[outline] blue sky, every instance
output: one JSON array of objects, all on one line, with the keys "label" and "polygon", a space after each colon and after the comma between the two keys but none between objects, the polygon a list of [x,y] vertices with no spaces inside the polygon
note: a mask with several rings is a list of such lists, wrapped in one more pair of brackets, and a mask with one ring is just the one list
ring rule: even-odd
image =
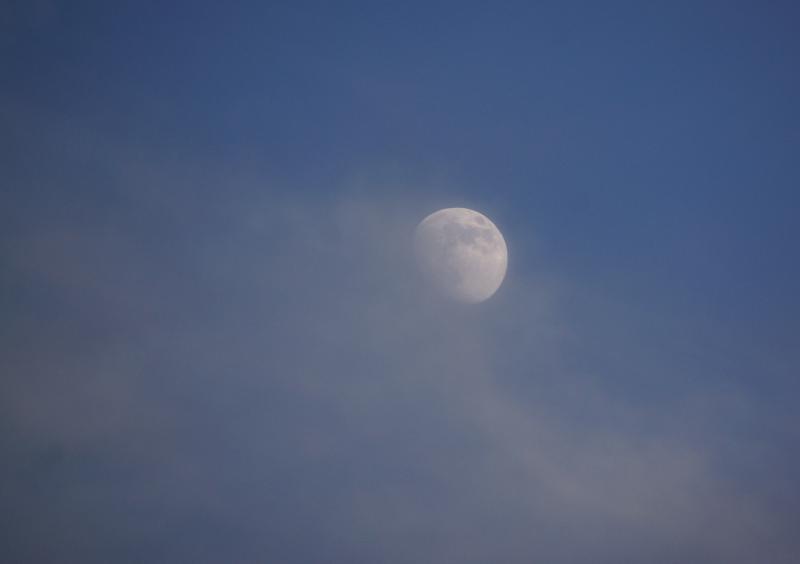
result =
[{"label": "blue sky", "polygon": [[[7,506],[0,535],[16,561],[293,562],[792,562],[798,558],[798,419],[793,399],[798,389],[798,197],[800,132],[797,9],[789,3],[728,2],[358,3],[134,3],[0,2],[0,118],[1,356],[0,407],[1,490]],[[510,253],[508,278],[495,297],[475,308],[454,307],[429,294],[409,258],[409,232],[429,212],[456,205],[485,212],[503,231]]]}]

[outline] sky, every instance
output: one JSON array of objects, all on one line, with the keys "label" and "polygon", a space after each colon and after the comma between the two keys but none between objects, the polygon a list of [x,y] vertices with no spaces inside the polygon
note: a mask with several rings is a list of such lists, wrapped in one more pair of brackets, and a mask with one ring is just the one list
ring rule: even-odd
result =
[{"label": "sky", "polygon": [[[797,255],[800,172],[800,10],[790,2],[133,2],[5,0],[0,3],[0,543],[8,562],[299,563],[793,563],[800,558],[800,419],[795,403],[800,386],[800,266]],[[432,291],[418,273],[412,254],[413,229],[424,216],[443,207],[467,207],[485,213],[502,231],[510,252],[507,277],[494,297],[477,305],[453,304]]]}]

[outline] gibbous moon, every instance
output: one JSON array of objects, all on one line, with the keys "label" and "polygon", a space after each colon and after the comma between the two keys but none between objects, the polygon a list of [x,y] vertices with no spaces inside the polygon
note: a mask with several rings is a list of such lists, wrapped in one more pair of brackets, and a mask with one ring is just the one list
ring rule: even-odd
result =
[{"label": "gibbous moon", "polygon": [[505,276],[507,267],[507,247],[501,232],[487,217],[475,211],[464,208],[447,208],[435,212],[425,218],[416,228],[414,240],[415,251],[421,270],[437,288],[447,296],[459,301],[470,303],[482,302],[492,296],[500,286]]}]

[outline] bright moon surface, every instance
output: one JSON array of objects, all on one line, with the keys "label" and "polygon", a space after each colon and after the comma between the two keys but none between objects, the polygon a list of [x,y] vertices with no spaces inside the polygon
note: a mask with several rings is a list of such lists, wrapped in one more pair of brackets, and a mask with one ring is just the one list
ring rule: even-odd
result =
[{"label": "bright moon surface", "polygon": [[492,296],[500,286],[506,274],[508,256],[506,243],[499,229],[485,216],[478,212],[464,208],[447,208],[435,212],[423,219],[415,231],[415,251],[421,270],[437,288],[446,295],[459,301],[470,303],[482,302]]}]

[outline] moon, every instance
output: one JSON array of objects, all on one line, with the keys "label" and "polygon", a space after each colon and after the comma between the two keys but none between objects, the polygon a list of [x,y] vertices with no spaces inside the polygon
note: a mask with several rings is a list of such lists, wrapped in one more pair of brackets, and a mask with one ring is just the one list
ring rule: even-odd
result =
[{"label": "moon", "polygon": [[501,285],[506,274],[508,257],[507,246],[499,229],[484,215],[476,211],[464,208],[446,208],[435,212],[423,219],[415,230],[414,239],[415,252],[421,271],[438,290],[450,298],[467,303],[479,303],[491,297]]}]

